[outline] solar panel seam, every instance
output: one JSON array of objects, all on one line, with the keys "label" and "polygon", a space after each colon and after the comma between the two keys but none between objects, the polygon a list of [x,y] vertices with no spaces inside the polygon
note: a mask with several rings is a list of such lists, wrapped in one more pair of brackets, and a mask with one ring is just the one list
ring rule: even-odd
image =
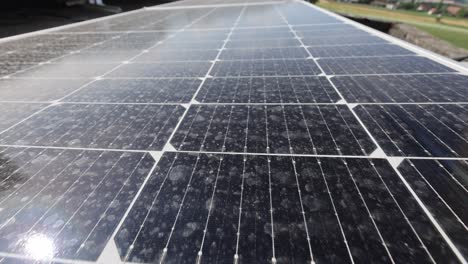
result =
[{"label": "solar panel seam", "polygon": [[[375,158],[374,156],[364,155],[345,155],[323,154],[307,154],[303,153],[299,154],[289,153],[276,153],[254,152],[245,152],[213,151],[201,151],[181,150],[177,150],[178,153],[205,154],[233,155],[261,156],[298,157],[338,158],[345,158],[364,159]],[[0,147],[13,147],[35,149],[44,149],[67,150],[84,150],[97,151],[120,152],[143,153],[154,153],[165,152],[163,151],[142,150],[126,149],[99,148],[79,147],[61,147],[36,145],[6,144],[0,144]],[[468,161],[468,158],[448,157],[430,157],[420,156],[422,157],[414,156],[409,157],[401,155],[403,156],[392,156],[388,159],[402,159],[406,158],[411,159],[437,160],[441,159],[448,160],[463,160]]]},{"label": "solar panel seam", "polygon": [[[236,155],[259,156],[263,156],[267,155],[272,156],[298,157],[339,158],[344,158],[365,159],[374,158],[373,156],[363,155],[338,155],[316,154],[298,154],[284,153],[240,152],[242,153],[237,152],[221,151],[223,152],[215,151],[205,151],[177,150],[177,152],[182,153],[191,153],[195,154],[202,153],[209,154]],[[0,147],[16,147],[20,148],[41,149],[54,149],[61,150],[59,149],[70,150],[87,150],[117,152],[151,153],[158,153],[163,151],[136,150],[126,149],[93,148],[67,147],[42,146],[40,145],[21,145],[17,144],[13,145],[5,144],[0,144]],[[468,161],[468,158],[458,157],[438,157],[414,156],[408,157],[403,155],[401,156],[391,156],[387,159],[400,159],[427,160],[455,160]]]},{"label": "solar panel seam", "polygon": [[[327,76],[333,77],[350,76],[350,77],[357,76],[407,76],[430,75],[444,75],[448,76],[457,75],[461,74],[457,72],[434,72],[430,73],[383,73],[361,74],[331,74]],[[209,76],[206,78],[255,78],[278,77],[318,77],[318,75],[303,75],[299,74],[295,75],[294,74],[286,75],[276,74],[278,75],[266,76],[260,75],[238,76]],[[98,77],[99,80],[105,79],[126,80],[134,80],[157,79],[176,79],[199,78],[204,78],[202,77],[139,77],[132,77],[110,76],[103,77]],[[90,79],[92,78],[74,77],[42,77],[39,76],[35,77],[23,77],[5,78],[7,81],[8,79],[15,80],[15,79],[22,80],[59,80],[68,79],[72,80],[85,79]],[[326,74],[322,74],[321,76],[326,76]]]},{"label": "solar panel seam", "polygon": [[166,149],[170,148],[170,143],[175,134],[183,120],[184,120],[187,113],[193,101],[194,101],[205,82],[206,80],[210,75],[210,74],[219,58],[225,48],[226,44],[228,41],[237,23],[242,16],[243,13],[246,8],[247,7],[243,7],[237,18],[226,37],[222,46],[219,50],[217,55],[213,61],[211,66],[210,67],[203,78],[198,88],[195,92],[192,97],[192,99],[189,103],[189,105],[178,123],[175,127],[173,132],[169,137],[167,141],[166,146],[162,149]]}]

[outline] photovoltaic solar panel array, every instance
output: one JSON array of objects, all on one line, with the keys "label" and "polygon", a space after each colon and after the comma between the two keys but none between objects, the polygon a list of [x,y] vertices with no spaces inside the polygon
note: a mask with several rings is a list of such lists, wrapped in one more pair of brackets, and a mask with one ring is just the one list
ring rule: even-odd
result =
[{"label": "photovoltaic solar panel array", "polygon": [[467,225],[468,145],[468,77],[463,70],[448,66],[370,30],[320,10],[304,2],[294,1],[186,0],[4,41],[0,45],[0,263],[394,263],[465,263],[468,255]]}]

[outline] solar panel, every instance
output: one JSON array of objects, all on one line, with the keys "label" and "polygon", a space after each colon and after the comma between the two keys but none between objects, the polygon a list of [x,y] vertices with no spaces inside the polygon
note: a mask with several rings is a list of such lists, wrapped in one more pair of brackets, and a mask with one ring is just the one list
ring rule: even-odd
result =
[{"label": "solar panel", "polygon": [[468,85],[468,77],[463,75],[441,75],[435,74],[427,75],[385,75],[363,76],[336,76],[331,79],[335,86],[349,103],[421,103],[428,102],[432,103],[463,102],[467,102],[466,88]]},{"label": "solar panel", "polygon": [[[2,175],[2,205],[4,209],[0,219],[2,223],[1,233],[3,247],[8,247],[9,251],[19,254],[28,254],[28,243],[17,243],[24,239],[23,234],[27,233],[48,237],[52,240],[57,251],[55,257],[64,258],[92,259],[97,257],[112,233],[129,202],[143,182],[154,161],[149,154],[83,150],[7,148],[2,151],[2,158],[7,160],[2,166],[2,173],[10,171],[10,175]],[[31,177],[25,178],[21,176],[28,171]]]},{"label": "solar panel", "polygon": [[255,60],[237,60],[217,61],[210,73],[213,77],[231,77],[254,76],[266,77],[267,76],[312,76],[320,74],[321,72],[314,60],[304,59],[282,59],[260,60]]},{"label": "solar panel", "polygon": [[264,104],[279,103],[289,104],[328,103],[334,103],[340,101],[340,97],[326,77],[304,76],[306,77],[267,77],[235,78],[231,77],[225,78],[210,78],[206,80],[201,87],[195,99],[201,103],[231,103],[235,104],[240,103]]},{"label": "solar panel", "polygon": [[91,67],[87,67],[86,68],[87,64],[79,63],[48,63],[40,65],[34,65],[28,68],[24,71],[19,71],[9,75],[21,78],[44,78],[48,79],[55,78],[64,78],[68,79],[79,78],[92,78],[104,74],[112,69],[118,65],[118,63],[94,63]]},{"label": "solar panel", "polygon": [[423,57],[415,56],[400,56],[396,57],[388,56],[380,56],[382,57],[370,58],[366,57],[350,58],[330,58],[320,59],[318,62],[326,74],[331,75],[358,75],[379,74],[412,73],[446,73],[455,72],[455,70]]},{"label": "solar panel", "polygon": [[227,42],[226,47],[227,48],[233,48],[231,49],[240,48],[257,48],[255,47],[275,48],[294,47],[301,46],[301,44],[297,39],[289,38],[279,38],[275,39],[271,39],[249,40],[234,40]]},{"label": "solar panel", "polygon": [[465,117],[468,109],[466,105],[423,105],[413,104],[411,105],[371,105],[359,106],[356,111],[367,125],[368,128],[374,131],[374,135],[376,139],[389,155],[416,156],[423,157],[427,156],[444,157],[467,157],[466,149],[468,143],[464,125],[466,121]]},{"label": "solar panel", "polygon": [[304,44],[310,46],[328,46],[333,47],[331,46],[354,45],[368,45],[380,43],[387,43],[385,40],[375,36],[369,35],[363,35],[359,34],[356,36],[328,36],[317,38],[306,36],[301,39]]},{"label": "solar panel", "polygon": [[7,103],[3,102],[0,106],[0,112],[2,113],[2,117],[0,121],[0,130],[5,130],[16,124],[29,116],[42,109],[47,105],[43,104],[31,104],[23,103],[25,104],[15,103]]},{"label": "solar panel", "polygon": [[196,78],[189,79],[177,78],[168,78],[166,79],[104,79],[98,80],[88,85],[82,89],[64,99],[69,102],[78,102],[87,103],[91,102],[100,103],[189,103],[200,85],[201,80]]},{"label": "solar panel", "polygon": [[458,246],[463,254],[467,254],[467,247],[463,237],[459,234],[463,234],[466,224],[466,211],[463,210],[465,206],[462,200],[457,199],[458,194],[462,195],[466,190],[466,180],[462,179],[463,175],[466,175],[467,165],[467,160],[445,160],[437,159],[433,160],[421,159],[407,159],[399,169],[411,185],[414,190],[421,194],[420,197],[423,202],[437,219],[445,219],[441,223],[453,238],[453,242]]},{"label": "solar panel", "polygon": [[[178,150],[221,152],[231,152],[299,154],[360,155],[364,153],[371,153],[375,148],[372,142],[346,106],[341,105],[329,106],[280,106],[276,105],[262,106],[252,106],[238,105],[229,107],[217,105],[213,106],[192,106],[187,113],[183,121],[180,125],[171,142]],[[229,131],[231,119],[234,123]]]},{"label": "solar panel", "polygon": [[0,41],[0,257],[0,263],[366,263],[465,263],[468,255],[467,225],[468,126],[467,71],[451,62],[301,1],[184,0]]},{"label": "solar panel", "polygon": [[249,60],[282,59],[307,58],[308,56],[307,52],[303,48],[299,47],[287,47],[285,48],[280,48],[248,49],[233,49],[225,50],[220,54],[219,59],[222,60]]},{"label": "solar panel", "polygon": [[[57,100],[75,91],[90,81],[87,79],[40,79],[32,81],[29,79],[14,79],[0,79],[0,98],[4,101],[9,101],[13,102],[18,101],[39,102],[44,101],[44,102]],[[4,109],[1,113],[5,113]]]},{"label": "solar panel", "polygon": [[17,145],[71,147],[87,148],[110,149],[161,150],[165,142],[174,128],[183,112],[184,107],[173,105],[149,105],[115,104],[61,104],[49,108],[20,124],[16,127],[2,134],[1,144]]},{"label": "solar panel", "polygon": [[177,62],[165,62],[143,63],[136,63],[127,64],[111,72],[108,76],[112,78],[155,78],[162,77],[166,78],[177,77],[181,77],[185,78],[190,77],[201,77],[205,76],[206,71],[211,67],[211,63],[207,61],[193,61],[181,62],[175,61]]},{"label": "solar panel", "polygon": [[311,55],[316,58],[323,58],[346,57],[355,57],[390,56],[409,55],[414,54],[408,50],[395,45],[387,44],[377,44],[375,45],[367,45],[359,46],[355,45],[347,46],[330,46],[312,47],[308,49]]}]

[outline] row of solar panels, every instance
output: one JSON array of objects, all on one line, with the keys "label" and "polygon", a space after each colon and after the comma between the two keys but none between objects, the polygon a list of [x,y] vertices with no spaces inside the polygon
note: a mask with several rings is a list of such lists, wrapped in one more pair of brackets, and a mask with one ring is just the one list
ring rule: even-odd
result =
[{"label": "row of solar panels", "polygon": [[53,243],[54,249],[43,256],[59,263],[85,260],[103,263],[127,262],[202,263],[349,263],[358,262],[393,263],[460,263],[467,255],[466,230],[467,121],[466,94],[468,78],[455,70],[301,3],[296,2],[254,3],[191,0],[175,3],[173,9],[139,11],[6,42],[0,43],[0,113],[0,206],[0,263],[33,263],[28,241],[39,236],[44,244]]}]

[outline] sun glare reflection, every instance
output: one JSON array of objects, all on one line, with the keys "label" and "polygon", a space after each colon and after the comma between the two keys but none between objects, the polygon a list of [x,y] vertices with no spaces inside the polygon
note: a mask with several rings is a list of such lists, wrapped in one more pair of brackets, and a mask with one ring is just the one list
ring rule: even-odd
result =
[{"label": "sun glare reflection", "polygon": [[52,258],[54,254],[55,247],[53,241],[49,238],[46,236],[42,234],[36,234],[30,237],[29,237],[25,243],[25,249],[27,254],[32,257],[36,259]]}]

